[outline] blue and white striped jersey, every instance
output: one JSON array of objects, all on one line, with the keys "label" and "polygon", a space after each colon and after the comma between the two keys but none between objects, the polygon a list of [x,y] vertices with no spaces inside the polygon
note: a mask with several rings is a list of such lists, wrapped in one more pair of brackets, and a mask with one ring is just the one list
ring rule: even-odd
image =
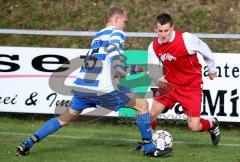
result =
[{"label": "blue and white striped jersey", "polygon": [[[88,88],[92,92],[94,91],[104,93],[108,93],[115,90],[114,79],[113,63],[115,58],[119,58],[119,56],[123,56],[124,40],[125,42],[126,37],[125,33],[114,26],[109,26],[97,32],[92,41],[90,51],[89,49],[89,54],[87,58],[90,58],[89,64],[91,64],[91,58],[95,58],[97,60],[95,66],[91,69],[85,67],[81,67],[79,74],[74,82],[74,87],[77,87],[77,91],[73,90],[81,96],[81,92],[87,92]],[[121,64],[116,66],[122,66]],[[85,60],[88,61],[88,59]]]}]

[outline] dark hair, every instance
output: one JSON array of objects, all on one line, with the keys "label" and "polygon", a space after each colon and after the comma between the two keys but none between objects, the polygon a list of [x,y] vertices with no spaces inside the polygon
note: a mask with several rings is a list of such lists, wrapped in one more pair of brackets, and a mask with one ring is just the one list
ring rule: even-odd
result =
[{"label": "dark hair", "polygon": [[166,25],[164,24],[170,23],[171,27],[173,24],[173,20],[171,16],[167,13],[163,13],[159,14],[155,20],[155,24],[156,26],[158,22],[159,23],[162,25]]},{"label": "dark hair", "polygon": [[104,20],[105,24],[109,22],[109,20],[113,15],[117,14],[122,15],[126,15],[126,13],[121,7],[117,6],[110,6],[106,12],[104,18]]}]

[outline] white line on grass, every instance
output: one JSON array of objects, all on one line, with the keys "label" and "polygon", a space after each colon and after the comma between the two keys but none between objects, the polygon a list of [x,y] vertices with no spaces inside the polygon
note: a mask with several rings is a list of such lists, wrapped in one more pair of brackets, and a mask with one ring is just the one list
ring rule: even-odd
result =
[{"label": "white line on grass", "polygon": [[[93,137],[81,136],[77,136],[61,135],[51,135],[48,137],[57,138],[61,138],[78,139],[87,139],[100,140],[117,141],[122,141],[135,142],[139,140],[140,139],[126,138],[113,138],[97,137]],[[0,135],[17,136],[31,136],[32,134],[25,133],[13,132],[0,132]],[[200,145],[211,145],[212,147],[212,144],[208,143],[202,143],[182,141],[174,141],[174,143],[183,144]],[[225,143],[225,144],[220,143],[219,146],[234,147],[240,147],[240,144],[229,144]]]}]

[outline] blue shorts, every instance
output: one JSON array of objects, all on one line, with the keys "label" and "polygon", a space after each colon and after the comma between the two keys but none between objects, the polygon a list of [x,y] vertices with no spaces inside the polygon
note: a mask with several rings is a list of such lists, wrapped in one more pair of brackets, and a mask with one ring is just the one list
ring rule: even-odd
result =
[{"label": "blue shorts", "polygon": [[71,101],[71,108],[78,111],[81,111],[87,108],[92,107],[96,107],[97,105],[101,107],[115,111],[117,111],[129,103],[133,96],[133,94],[132,90],[126,87],[120,87],[119,90],[116,90],[109,93],[103,94],[105,95],[86,97],[82,97],[78,95],[74,95]]}]

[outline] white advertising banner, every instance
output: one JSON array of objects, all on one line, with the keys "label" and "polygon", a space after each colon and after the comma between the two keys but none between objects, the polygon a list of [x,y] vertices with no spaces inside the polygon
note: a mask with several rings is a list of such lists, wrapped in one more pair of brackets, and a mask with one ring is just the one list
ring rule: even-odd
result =
[{"label": "white advertising banner", "polygon": [[[61,93],[61,90],[67,88],[62,86],[68,86],[70,87],[75,78],[82,63],[80,56],[82,55],[86,55],[87,51],[86,49],[75,49],[53,48],[41,48],[19,47],[0,47],[0,111],[5,112],[14,112],[35,113],[58,114],[64,111],[69,105],[72,95],[69,91]],[[52,89],[49,82],[51,75],[53,79],[62,79],[67,78],[57,91]],[[71,61],[76,60],[75,63],[76,67],[72,73],[68,75],[63,73],[71,68],[72,68]],[[67,65],[61,69],[62,73],[60,72],[52,73],[63,64]],[[119,113],[112,112],[103,114],[109,116],[117,116]],[[96,109],[91,108],[83,111],[82,115]]]},{"label": "white advertising banner", "polygon": [[239,60],[240,58],[240,54],[235,53],[215,53],[216,64],[217,70],[217,78],[211,80],[208,78],[205,63],[202,58],[200,60],[203,66],[204,64],[203,75],[203,92],[202,109],[201,114],[205,116],[216,116],[221,121],[240,122],[240,104],[239,98],[240,94],[240,64]]},{"label": "white advertising banner", "polygon": [[[70,87],[76,76],[83,62],[80,58],[81,55],[86,55],[87,49],[44,48],[20,47],[0,47],[0,111],[5,112],[47,113],[48,114],[60,113],[69,106],[69,103],[71,99]],[[201,114],[204,116],[217,116],[220,121],[233,122],[240,122],[239,96],[240,84],[240,61],[240,55],[227,53],[215,53],[216,63],[218,73],[218,77],[211,81],[207,78],[207,72],[203,65],[203,77],[204,82],[203,87],[203,92],[202,109]],[[182,111],[181,106],[177,104],[174,109],[168,111],[160,115],[160,118],[175,119],[180,119],[184,118]],[[62,85],[58,86],[58,90],[51,88],[55,86],[51,82],[52,79],[63,80]],[[103,115],[112,116],[118,116],[118,112],[102,112]],[[93,108],[85,110],[83,113],[87,114],[96,110]],[[199,57],[202,64],[205,65],[203,59]],[[71,71],[71,73],[63,73],[66,71]]]}]

